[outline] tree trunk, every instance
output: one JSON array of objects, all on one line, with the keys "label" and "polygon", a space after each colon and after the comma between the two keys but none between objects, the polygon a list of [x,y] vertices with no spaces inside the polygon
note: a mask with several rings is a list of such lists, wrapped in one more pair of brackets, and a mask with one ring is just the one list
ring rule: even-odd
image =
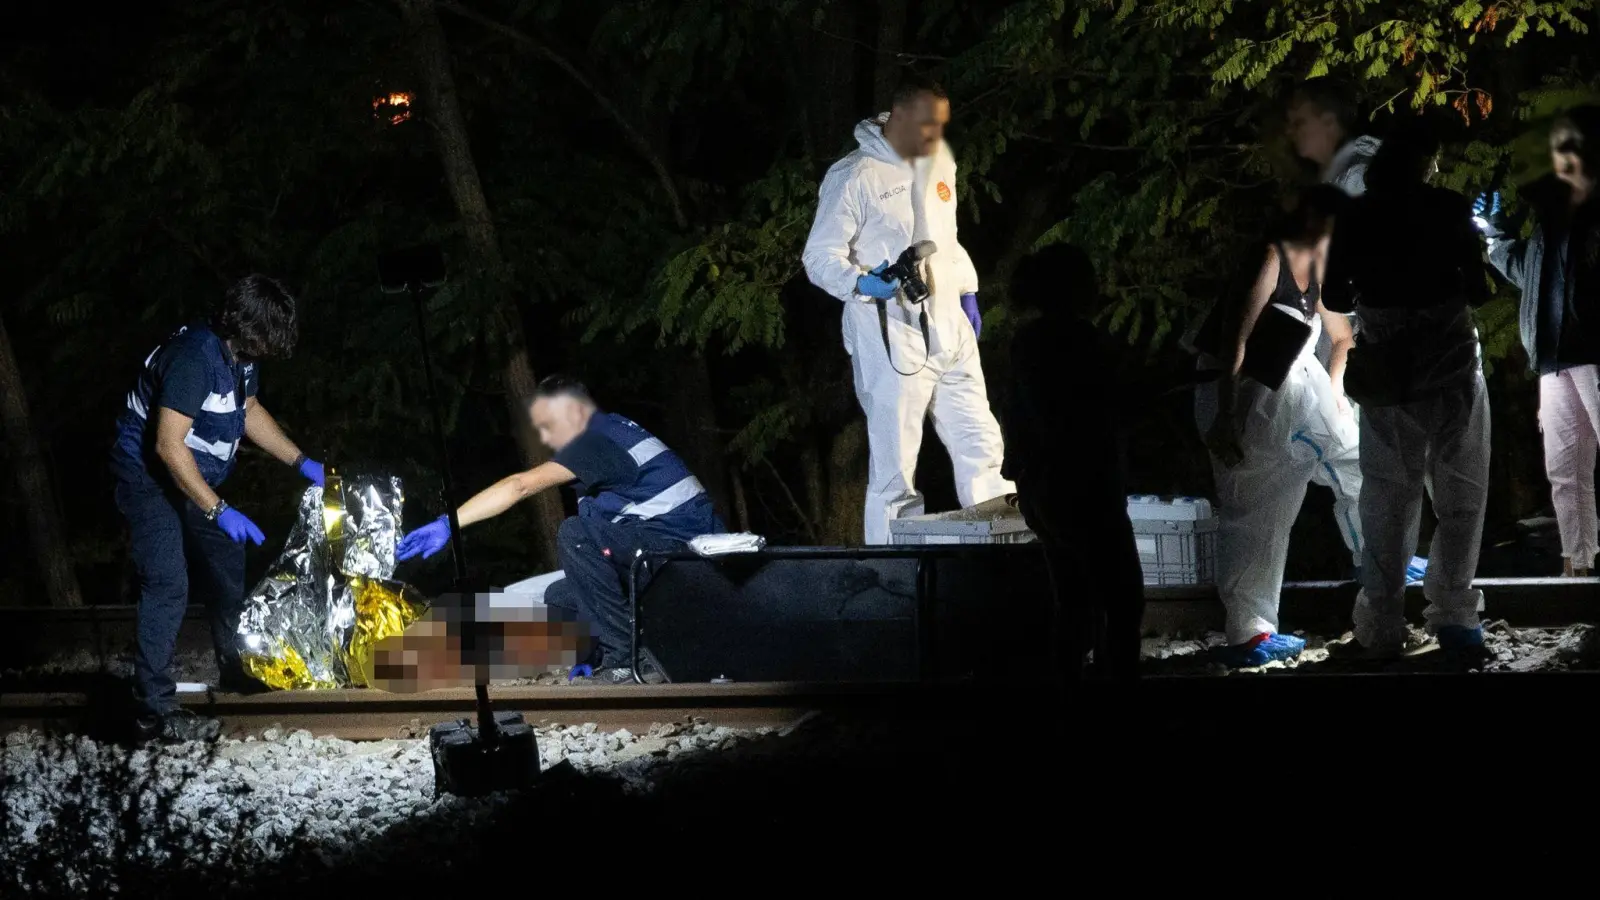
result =
[{"label": "tree trunk", "polygon": [[857,20],[855,4],[838,2],[825,5],[822,26],[806,33],[811,74],[807,91],[808,123],[812,132],[810,143],[822,156],[835,156],[847,146],[854,146],[850,129],[863,117],[857,92],[857,45],[854,41]]},{"label": "tree trunk", "polygon": [[807,436],[801,442],[799,459],[804,485],[804,498],[807,516],[819,531],[824,529],[824,509],[826,505],[824,481],[820,456],[815,442]]},{"label": "tree trunk", "polygon": [[735,521],[734,528],[740,532],[751,532],[751,526],[748,502],[744,486],[743,473],[735,469],[731,476],[734,517]]},{"label": "tree trunk", "polygon": [[824,545],[852,546],[861,544],[863,539],[863,512],[866,494],[867,458],[868,443],[864,417],[856,417],[833,437],[829,457],[829,489],[828,518],[822,530]]},{"label": "tree trunk", "polygon": [[19,368],[4,323],[0,318],[0,413],[3,417],[3,430],[16,475],[35,555],[50,605],[57,607],[82,607],[83,601],[52,489],[33,428]]},{"label": "tree trunk", "polygon": [[682,439],[675,444],[692,473],[701,480],[717,512],[726,520],[731,513],[725,443],[717,427],[713,390],[707,361],[703,355],[686,348],[678,365],[678,378],[669,399],[674,428]]},{"label": "tree trunk", "polygon": [[903,48],[903,39],[907,16],[907,0],[878,0],[878,29],[874,70],[874,109],[880,111],[889,109],[893,93],[900,79],[899,55]]},{"label": "tree trunk", "polygon": [[[503,374],[508,411],[524,461],[531,467],[550,459],[533,430],[524,402],[538,383],[519,312],[508,290],[508,271],[501,253],[494,224],[473,157],[453,75],[449,47],[438,18],[434,0],[397,0],[407,20],[424,87],[419,92],[424,118],[431,131],[475,266],[479,269],[477,282],[494,293],[494,324],[509,350]],[[530,499],[540,561],[547,569],[556,566],[554,538],[564,514],[559,493],[547,490]]]}]

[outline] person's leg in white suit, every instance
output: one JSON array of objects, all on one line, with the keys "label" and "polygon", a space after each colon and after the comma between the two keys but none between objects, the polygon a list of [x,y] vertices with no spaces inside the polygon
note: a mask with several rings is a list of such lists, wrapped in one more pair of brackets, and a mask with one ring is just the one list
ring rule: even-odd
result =
[{"label": "person's leg in white suit", "polygon": [[1315,377],[1309,382],[1317,401],[1304,427],[1296,433],[1295,439],[1308,443],[1317,455],[1318,462],[1311,472],[1311,482],[1330,489],[1334,497],[1334,513],[1342,539],[1351,553],[1352,566],[1360,567],[1363,557],[1362,526],[1358,506],[1363,484],[1360,462],[1359,425],[1354,415],[1340,412],[1331,382],[1325,377]]},{"label": "person's leg in white suit", "polygon": [[1480,372],[1468,386],[1433,399],[1433,427],[1427,461],[1428,491],[1438,523],[1431,544],[1429,565],[1424,580],[1424,593],[1430,603],[1423,613],[1428,629],[1448,645],[1451,630],[1475,631],[1480,625],[1479,613],[1484,596],[1473,585],[1479,559],[1486,511],[1491,449],[1491,429],[1486,384]]},{"label": "person's leg in white suit", "polygon": [[[1257,664],[1296,655],[1304,642],[1278,635],[1278,609],[1291,532],[1310,483],[1334,444],[1318,408],[1323,398],[1315,385],[1326,378],[1309,354],[1291,372],[1276,392],[1252,381],[1241,382],[1236,403],[1243,412],[1240,436],[1245,459],[1231,469],[1212,459],[1218,495],[1219,517],[1217,587],[1226,612],[1226,636],[1235,664]],[[1216,416],[1216,387],[1209,385],[1196,391],[1196,421],[1204,435]]]},{"label": "person's leg in white suit", "polygon": [[1015,485],[1000,475],[1004,454],[1002,431],[990,405],[976,338],[962,342],[945,369],[940,373],[933,392],[931,414],[936,431],[951,458],[957,495],[963,508],[1016,492]]},{"label": "person's leg in white suit", "polygon": [[1472,587],[1480,552],[1487,497],[1490,445],[1490,423],[1486,388],[1480,372],[1467,384],[1422,401],[1393,407],[1368,407],[1362,422],[1362,464],[1365,476],[1362,511],[1367,549],[1362,588],[1354,613],[1355,637],[1363,647],[1385,654],[1402,648],[1407,635],[1404,611],[1406,568],[1417,544],[1424,491],[1430,498],[1438,521],[1423,587],[1429,603],[1424,615],[1430,631],[1440,636],[1441,644],[1482,644],[1478,618],[1483,595]]},{"label": "person's leg in white suit", "polygon": [[1595,366],[1580,366],[1541,376],[1539,422],[1543,437],[1546,468],[1568,573],[1582,573],[1592,569],[1600,546],[1597,534],[1595,475],[1597,446],[1600,442],[1600,370]]},{"label": "person's leg in white suit", "polygon": [[1361,463],[1364,479],[1360,512],[1366,544],[1361,574],[1362,586],[1354,612],[1354,637],[1365,649],[1389,652],[1403,647],[1407,634],[1404,610],[1405,572],[1416,545],[1423,506],[1428,434],[1424,423],[1418,421],[1411,406],[1368,406],[1364,409],[1361,424]]},{"label": "person's leg in white suit", "polygon": [[852,365],[856,394],[866,416],[869,445],[869,467],[864,516],[864,538],[866,545],[889,544],[889,521],[903,508],[920,502],[920,495],[915,488],[914,477],[923,434],[924,423],[939,379],[939,371],[932,365],[922,366],[920,351],[912,363],[898,358],[893,361],[909,376],[896,371],[881,343],[862,341],[852,349]]}]

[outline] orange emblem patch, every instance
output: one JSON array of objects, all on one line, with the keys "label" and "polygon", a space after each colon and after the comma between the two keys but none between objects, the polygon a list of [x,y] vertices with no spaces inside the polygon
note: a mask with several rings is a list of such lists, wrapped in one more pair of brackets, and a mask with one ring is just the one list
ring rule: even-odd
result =
[{"label": "orange emblem patch", "polygon": [[951,190],[946,183],[941,181],[936,185],[936,192],[941,200],[947,202],[951,200],[952,196]]}]

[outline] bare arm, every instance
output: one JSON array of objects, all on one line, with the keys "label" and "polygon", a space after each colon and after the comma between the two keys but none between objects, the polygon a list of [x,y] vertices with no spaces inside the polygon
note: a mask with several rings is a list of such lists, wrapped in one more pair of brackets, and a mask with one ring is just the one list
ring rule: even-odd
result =
[{"label": "bare arm", "polygon": [[1230,415],[1234,409],[1238,377],[1243,365],[1247,340],[1276,287],[1279,276],[1279,261],[1275,249],[1269,247],[1257,278],[1246,301],[1231,318],[1222,340],[1223,361],[1226,367],[1224,376],[1218,380],[1219,415]]},{"label": "bare arm", "polygon": [[1336,395],[1344,397],[1343,381],[1349,352],[1354,345],[1354,332],[1348,316],[1330,311],[1318,301],[1318,310],[1331,343],[1331,349],[1329,361],[1329,373]]},{"label": "bare arm", "polygon": [[287,437],[267,410],[253,397],[246,401],[245,436],[253,443],[284,464],[293,466],[301,454],[300,449]]},{"label": "bare arm", "polygon": [[504,478],[475,495],[462,505],[457,513],[459,523],[462,527],[500,515],[522,500],[546,490],[575,480],[575,474],[565,467],[552,461],[544,463],[529,470]]},{"label": "bare arm", "polygon": [[220,498],[205,481],[199,470],[192,451],[184,442],[193,422],[192,418],[169,408],[161,407],[157,413],[156,455],[166,466],[180,490],[202,510],[209,510],[215,507]]}]

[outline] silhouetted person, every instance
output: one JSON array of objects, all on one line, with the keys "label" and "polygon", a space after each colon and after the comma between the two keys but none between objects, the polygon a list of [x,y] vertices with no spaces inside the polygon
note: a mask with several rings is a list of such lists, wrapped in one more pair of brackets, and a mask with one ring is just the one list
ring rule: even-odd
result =
[{"label": "silhouetted person", "polygon": [[1121,425],[1125,392],[1114,388],[1115,356],[1103,336],[1082,314],[1094,309],[1099,297],[1093,265],[1081,249],[1057,243],[1022,260],[1011,282],[1011,297],[1016,308],[1038,312],[1038,319],[1021,327],[1012,343],[1012,369],[1004,420],[1007,447],[1002,475],[1017,482],[1020,511],[1046,550],[1057,607],[1058,639],[1068,683],[1082,679],[1085,651],[1093,649],[1095,671],[1117,679],[1137,678],[1143,598],[1143,576],[1127,508]]},{"label": "silhouetted person", "polygon": [[1438,140],[1424,119],[1410,119],[1385,141],[1366,173],[1367,193],[1353,202],[1335,224],[1323,301],[1333,311],[1355,310],[1361,322],[1360,340],[1347,365],[1344,388],[1362,406],[1360,463],[1364,481],[1360,510],[1366,544],[1361,589],[1354,612],[1355,636],[1364,650],[1381,657],[1400,653],[1407,637],[1403,600],[1409,562],[1415,552],[1426,484],[1438,520],[1424,582],[1427,626],[1447,652],[1471,659],[1482,652],[1483,636],[1477,613],[1483,595],[1473,587],[1486,505],[1490,447],[1489,409],[1472,309],[1489,299],[1487,271],[1467,198],[1427,182],[1437,168]]}]

